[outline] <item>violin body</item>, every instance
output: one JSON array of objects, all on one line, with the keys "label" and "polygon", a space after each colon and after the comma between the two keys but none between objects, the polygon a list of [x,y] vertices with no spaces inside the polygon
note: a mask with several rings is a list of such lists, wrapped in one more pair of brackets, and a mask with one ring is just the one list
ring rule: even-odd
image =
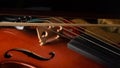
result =
[{"label": "violin body", "polygon": [[[89,53],[94,53],[95,51],[95,57],[97,56],[103,57],[102,59],[109,60],[104,57],[111,58],[114,57],[116,58],[116,55],[114,56],[110,54],[106,56],[102,56],[100,55],[105,55],[94,50],[92,50],[98,48],[100,52],[105,52],[105,54],[110,53],[112,52],[106,51],[104,50],[106,49],[99,49],[100,48],[96,46],[92,46],[95,44],[89,42],[86,40],[80,38],[79,40],[80,41],[74,39],[78,39],[80,37],[76,38],[73,37],[76,37],[76,34],[86,38],[101,45],[103,44],[104,46],[116,51],[119,52],[119,51],[111,47],[104,42],[97,40],[97,39],[85,34],[85,30],[80,27],[64,27],[58,26],[60,27],[50,26],[50,28],[49,27],[45,27],[45,29],[42,27],[25,27],[22,30],[17,28],[18,27],[24,27],[22,26],[15,26],[14,28],[12,27],[1,27],[0,30],[0,36],[1,36],[0,40],[0,44],[2,49],[0,49],[0,54],[1,58],[0,62],[0,66],[4,68],[9,67],[9,65],[16,64],[19,68],[19,66],[22,67],[22,66],[26,68],[48,68],[74,68],[72,67],[79,68],[101,68],[106,68],[106,65],[104,65],[100,63],[97,62],[102,61],[104,60],[99,59],[99,57],[97,57],[97,61],[93,61],[93,56],[89,55],[88,54],[86,58],[83,54],[82,56],[83,53],[78,53],[73,51],[74,50],[77,50],[72,46],[76,46],[80,45],[80,48],[81,50],[81,47],[85,47],[83,49],[88,50],[91,49],[91,52]],[[70,43],[66,42],[69,41],[63,38],[64,37],[60,38],[54,39],[54,41],[47,43],[46,44],[46,40],[42,42],[45,42],[44,46],[41,46],[39,40],[45,40],[41,38],[44,34],[45,39],[49,39],[49,37],[58,35],[61,36],[60,33],[61,33],[66,37],[68,37],[75,38],[69,42]],[[76,21],[77,20],[72,21],[66,20],[62,18],[56,17],[50,17],[49,21],[47,21],[48,23],[55,21],[53,22],[64,23],[62,22],[69,23],[69,22],[72,23]],[[40,19],[36,18],[28,21],[31,22],[42,22],[42,23],[47,22],[45,21],[43,20],[49,20],[44,17]],[[18,20],[19,18],[18,16],[17,20],[22,22],[27,21],[26,18],[21,20]],[[53,32],[49,31],[50,30],[54,30],[57,31],[58,29],[58,33],[57,34]],[[108,61],[106,62],[108,66],[109,65],[113,64],[111,60],[111,64],[108,63],[107,63]],[[46,38],[45,36],[48,32],[48,37]],[[12,22],[16,22],[16,20],[13,20],[12,18]],[[88,58],[87,57],[92,57],[92,60]],[[82,22],[80,21],[84,22],[86,21],[80,20],[78,21]],[[62,20],[63,22],[59,21]],[[84,53],[85,55],[87,52]],[[29,20],[31,18],[30,16]],[[85,50],[81,51],[83,52]],[[44,32],[46,31],[47,33]],[[118,58],[119,60],[119,57],[117,57]],[[85,24],[87,24],[86,22]],[[37,32],[36,30],[37,28]],[[79,32],[78,30],[79,28]],[[77,43],[75,42],[77,41]],[[68,43],[68,45],[66,44]],[[83,44],[81,45],[79,44]],[[72,48],[73,50],[71,50]],[[113,66],[109,66],[111,67]],[[79,49],[78,50],[79,52]],[[110,56],[112,57],[109,57]],[[119,67],[119,64],[118,65]],[[8,66],[5,66],[6,65]]]},{"label": "violin body", "polygon": [[[1,58],[0,60],[0,64],[1,64],[7,61],[9,62],[10,61],[14,62],[15,61],[23,63],[30,64],[37,67],[38,68],[54,68],[52,67],[57,68],[74,68],[72,67],[81,68],[79,67],[85,68],[89,66],[89,68],[101,68],[105,67],[103,66],[102,65],[91,60],[67,48],[66,42],[65,41],[60,39],[48,44],[45,44],[45,46],[40,46],[38,40],[36,33],[28,32],[19,30],[12,28],[1,28],[0,31],[0,47],[1,45],[0,54]],[[24,49],[29,50],[36,53],[37,54],[45,57],[49,57],[49,52],[53,51],[55,52],[55,56],[51,60],[45,61],[35,59],[25,55],[26,54],[24,54],[20,52],[15,51],[11,51],[10,54],[12,54],[12,57],[10,58],[6,58],[5,59],[4,54],[9,50],[15,48],[20,48]]]},{"label": "violin body", "polygon": [[[25,27],[21,26],[7,27],[1,26],[0,29],[0,68],[105,68],[107,67],[102,64],[98,63],[82,55],[82,53],[79,54],[79,53],[72,51],[74,50],[69,49],[67,43],[73,46],[74,46],[74,43],[77,44],[73,41],[77,38],[70,40],[72,41],[68,43],[68,39],[66,42],[66,39],[60,37],[51,42],[50,42],[46,44],[46,38],[40,38],[43,36],[48,34],[46,33],[51,33],[49,37],[48,35],[47,38],[48,40],[52,34],[55,38],[60,32],[61,34],[61,31],[56,34],[52,32],[52,33],[44,29],[33,27]],[[37,0],[1,0],[0,3],[1,3],[0,10],[1,8],[0,15],[1,13],[0,20],[2,22],[4,15],[21,15],[19,16],[13,16],[12,18],[6,18],[11,22],[24,22],[31,19],[31,16],[29,17],[31,15],[39,17],[42,16],[50,16],[57,17],[55,16],[67,17],[71,17],[90,18],[95,18],[93,19],[100,18],[120,18],[119,2],[117,3],[110,1],[109,2],[103,1],[81,1],[81,2],[70,0],[67,2],[63,0]],[[112,41],[118,44],[120,39],[120,36],[116,35],[116,37],[110,37],[113,36],[108,33],[109,34],[104,34],[104,31],[103,34],[101,30],[100,33],[96,28],[90,29],[91,28],[86,28],[88,29],[95,32],[97,35],[101,35],[108,38],[108,39],[112,39]],[[65,26],[66,30],[64,29],[62,30],[62,34],[65,34],[65,37],[70,37],[72,36],[72,38],[76,36],[77,35],[73,35],[73,33],[80,35],[81,35],[81,30],[80,32],[75,29],[72,27],[66,27]],[[80,39],[80,41],[82,41],[87,44],[85,44],[80,46],[89,46],[88,43],[91,44],[92,47],[94,45],[90,43],[86,40]],[[41,41],[40,42],[41,39],[44,44],[45,42],[44,46],[42,46],[40,45]],[[43,23],[44,22],[37,19],[37,22],[38,21]],[[64,20],[64,22],[68,23],[68,21]],[[87,30],[79,29],[82,30],[83,32]],[[83,36],[88,38],[90,36]],[[61,23],[61,22],[57,20],[57,22]],[[25,14],[26,15],[28,16],[28,17],[26,18]],[[86,4],[87,4],[87,6],[83,6]],[[25,16],[21,17],[23,14]],[[42,30],[43,30],[43,32],[39,32]],[[75,46],[79,45],[79,43],[76,45]],[[75,20],[72,22],[76,22]],[[70,32],[68,31],[72,31],[72,33]],[[93,41],[96,42],[92,38]],[[53,28],[50,29],[54,29],[54,26]],[[17,17],[17,19],[13,19],[16,18]],[[3,20],[6,21],[6,19]],[[35,20],[34,23],[36,20],[36,19],[33,20]],[[117,39],[115,38],[118,37]],[[36,31],[37,29],[37,33]]]}]

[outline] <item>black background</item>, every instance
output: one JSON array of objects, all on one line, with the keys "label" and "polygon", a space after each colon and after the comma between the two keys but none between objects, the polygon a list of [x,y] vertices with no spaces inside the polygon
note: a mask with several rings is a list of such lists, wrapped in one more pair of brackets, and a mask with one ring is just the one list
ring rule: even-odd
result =
[{"label": "black background", "polygon": [[[74,12],[74,13],[77,12],[82,14],[82,13],[86,14],[87,12],[87,16],[89,14],[91,14],[90,16],[92,16],[92,12],[93,14],[97,14],[98,16],[98,13],[100,17],[102,13],[102,17],[104,17],[105,13],[107,17],[112,15],[116,17],[120,17],[120,5],[118,1],[112,0],[93,0],[95,1],[91,0],[67,0],[69,1],[65,0],[0,0],[0,10],[4,8],[5,9],[24,9],[34,7],[40,7],[47,8],[45,7],[52,9],[49,11],[63,11],[67,13],[69,12]],[[68,15],[69,17],[70,13]]]},{"label": "black background", "polygon": [[99,0],[101,1],[97,0],[96,1],[88,0],[78,0],[80,1],[76,0],[72,0],[68,1],[62,0],[58,1],[60,0],[0,0],[0,8],[20,8],[18,9],[23,8],[38,7],[49,7],[53,9],[51,10],[55,10],[70,11],[78,11],[93,12],[120,12],[120,6],[119,2],[115,1],[116,0],[108,1],[110,0],[106,1],[106,0],[103,1]]}]

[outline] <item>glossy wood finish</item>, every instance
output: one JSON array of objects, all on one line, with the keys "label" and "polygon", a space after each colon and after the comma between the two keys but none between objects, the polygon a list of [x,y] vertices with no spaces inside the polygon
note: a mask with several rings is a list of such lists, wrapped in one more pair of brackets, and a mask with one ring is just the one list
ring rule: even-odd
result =
[{"label": "glossy wood finish", "polygon": [[12,61],[5,61],[0,64],[0,68],[39,68],[31,64],[28,64],[24,62]]},{"label": "glossy wood finish", "polygon": [[[39,68],[75,68],[73,67],[78,68],[103,68],[103,66],[102,65],[95,62],[87,58],[86,58],[83,56],[67,48],[66,44],[68,43],[64,40],[60,40],[62,39],[57,40],[54,42],[47,44],[43,46],[40,46],[38,40],[37,36],[35,32],[21,31],[17,30],[13,28],[0,28],[0,47],[1,45],[0,52],[0,63],[4,62],[5,61],[12,61],[16,60],[14,61],[24,62],[35,65],[36,66]],[[54,58],[48,61],[42,61],[34,59],[23,54],[19,52],[12,52],[10,53],[14,56],[12,58],[8,59],[3,56],[6,51],[10,49],[12,49],[13,48],[22,48],[27,49],[38,54],[42,56],[48,57],[49,56],[48,53],[52,51],[54,51],[56,55],[55,56]]]}]

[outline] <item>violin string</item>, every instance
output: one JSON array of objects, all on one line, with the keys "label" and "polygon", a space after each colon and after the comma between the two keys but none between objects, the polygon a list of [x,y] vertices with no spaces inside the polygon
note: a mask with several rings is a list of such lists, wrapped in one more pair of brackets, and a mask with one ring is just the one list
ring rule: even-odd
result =
[{"label": "violin string", "polygon": [[[74,32],[71,33],[82,38],[94,44],[95,44],[100,47],[112,52],[115,54],[119,55],[120,57],[120,54],[114,51],[112,51],[112,50],[100,45],[100,44],[97,43],[86,38],[76,33],[72,33]],[[65,28],[63,29],[69,32],[72,32],[70,31]]]},{"label": "violin string", "polygon": [[[87,35],[89,35],[105,43],[119,50],[120,50],[119,48],[112,45],[108,43],[107,43],[100,39],[95,37],[95,36],[89,34],[84,32],[84,31],[83,31],[79,29],[83,29],[86,30],[85,29],[81,27],[82,28],[78,29],[79,28],[74,28],[74,29],[79,31]],[[62,34],[60,35],[59,33],[59,35],[65,37],[63,38],[71,39],[74,38],[70,36],[68,37]],[[64,22],[58,19],[53,17],[54,19],[58,20],[63,23],[64,23]],[[67,20],[63,18],[61,19],[63,19],[70,23],[72,23],[72,22]],[[88,32],[93,34],[93,32],[91,32],[88,30],[87,29]],[[53,31],[56,33],[58,32]],[[61,18],[60,16],[59,18]],[[50,19],[49,17],[48,19]],[[64,29],[64,28],[63,27],[63,29]],[[94,32],[94,34],[95,34],[95,33]],[[106,39],[106,38],[105,37],[105,39]],[[114,44],[115,44],[115,43],[114,42]]]},{"label": "violin string", "polygon": [[70,31],[65,28],[63,29],[65,30],[72,33],[73,34],[77,36],[79,36],[84,39],[94,44],[98,45],[98,46],[103,48],[114,53],[115,54],[120,55],[120,54],[114,51],[112,51],[112,50],[100,45],[99,44],[92,41],[88,39],[81,36],[80,35]]},{"label": "violin string", "polygon": [[[80,29],[77,28],[73,28],[85,34],[88,35],[96,39],[97,39],[117,49],[120,50],[118,47],[116,47],[118,44],[114,43],[114,42],[101,36],[96,34],[94,32],[92,32],[82,27],[79,27]],[[72,22],[65,19],[64,18],[60,18],[67,21],[68,22],[71,24]],[[101,38],[107,41],[110,42],[110,43],[105,42],[103,40],[99,39],[99,38]],[[93,35],[88,34],[88,33],[94,34]],[[85,30],[86,32],[82,31],[82,30]],[[86,32],[88,32],[87,34]],[[110,43],[112,43],[111,45]],[[112,44],[114,44],[113,46]],[[114,45],[116,45],[115,47]],[[82,29],[82,30],[79,30]],[[96,37],[99,37],[99,38]],[[93,36],[93,35],[95,35]],[[95,36],[97,36],[95,37]]]},{"label": "violin string", "polygon": [[[94,36],[87,33],[83,31],[85,28],[82,27],[79,29],[77,28],[73,28],[81,32],[86,35],[88,35],[92,37],[105,43],[109,45],[118,50],[120,50],[119,48],[109,43],[102,40],[98,38],[96,38],[100,36],[99,35],[96,37]],[[63,18],[61,19],[68,21],[66,22],[72,23],[72,22]],[[94,33],[96,35],[95,33],[90,31],[86,29],[88,32],[90,33]],[[113,44],[117,45],[117,44],[113,42],[110,40]],[[82,29],[84,29],[83,30],[80,30],[81,29]],[[101,35],[101,37],[102,37],[102,36]],[[106,38],[105,37],[105,39],[106,39]]]},{"label": "violin string", "polygon": [[[57,32],[53,30],[49,30],[51,31],[65,38],[69,40],[73,39],[73,37],[69,36],[71,37],[68,37],[65,35],[61,33]],[[52,23],[54,23],[48,20],[46,20],[47,22]],[[47,28],[43,27],[44,29],[48,30]],[[67,31],[67,29],[63,28],[63,29]],[[70,31],[70,33],[71,33],[71,32]]]},{"label": "violin string", "polygon": [[[120,50],[118,47],[116,47],[118,44],[116,44],[116,43],[106,38],[103,37],[94,33],[95,33],[88,30],[86,28],[85,30],[90,33],[93,34],[93,35],[91,35],[89,34],[91,36],[105,43],[108,44],[111,46]],[[107,41],[110,42],[110,43],[108,43],[100,39],[99,38],[101,38]],[[84,28],[81,28],[81,29],[84,29]],[[112,43],[111,45],[110,43]],[[113,46],[112,44],[114,44]],[[99,38],[96,38],[99,37]],[[87,33],[86,33],[87,34]],[[94,36],[93,36],[94,35]],[[95,36],[96,36],[96,37]],[[115,46],[114,46],[115,45]]]},{"label": "violin string", "polygon": [[[116,48],[117,44],[113,42],[115,45],[115,46],[109,43],[102,40],[98,38],[97,37],[99,36],[96,37],[85,32],[81,30],[82,33],[86,35],[88,35],[92,37],[105,43],[113,47],[114,48],[118,49],[119,50],[120,50],[117,46]],[[83,29],[82,27],[81,29]],[[77,28],[76,30],[78,30]],[[88,31],[89,31],[89,30],[88,29]],[[93,33],[93,32],[92,31],[92,33]],[[101,37],[102,37],[102,36],[101,35]],[[106,41],[106,38],[105,39]]]},{"label": "violin string", "polygon": [[[88,41],[93,43],[94,44],[95,44],[101,47],[114,53],[115,54],[120,55],[120,54],[113,51],[107,48],[96,43],[92,41],[81,36],[80,37]],[[63,29],[77,36],[78,35],[80,34],[78,34],[74,33],[70,31],[65,28]],[[61,35],[65,37],[65,36],[60,33],[57,32],[57,34]],[[55,31],[54,30],[54,32],[55,32]],[[70,38],[69,37],[69,39],[70,39]]]},{"label": "violin string", "polygon": [[[60,23],[64,23],[64,22],[60,20],[55,18],[56,17],[51,17],[51,19],[46,21],[50,22],[48,23],[52,23],[57,22]],[[71,38],[72,39],[74,38],[69,34],[66,35],[68,36],[65,35],[66,38],[67,36]],[[62,27],[64,34],[62,35],[66,34],[64,30],[65,28],[66,27]],[[49,20],[54,19],[51,21]],[[53,22],[53,21],[54,21],[55,22]],[[70,31],[70,33],[71,33],[71,32]]]},{"label": "violin string", "polygon": [[[80,34],[73,33],[73,34],[82,38],[96,45],[109,51],[115,54],[120,56],[120,54],[114,51],[112,51],[112,50],[100,45],[99,44],[92,41],[84,37],[79,35]],[[64,36],[66,36],[53,30],[49,30],[56,33],[61,36],[61,35]],[[70,31],[65,28],[63,29],[69,32],[72,32]]]},{"label": "violin string", "polygon": [[[68,37],[61,33],[55,32],[57,31],[51,30],[49,29],[51,31],[65,38],[69,40],[73,38],[72,37]],[[53,23],[51,21],[47,20],[43,20],[44,22]],[[47,30],[48,30],[47,28],[43,27],[41,28],[43,28]]]},{"label": "violin string", "polygon": [[[57,32],[53,30],[49,30],[65,38],[69,40],[73,38],[72,37],[68,37],[61,33]],[[45,28],[44,26],[43,28]],[[47,28],[46,27],[46,29],[47,29]]]}]

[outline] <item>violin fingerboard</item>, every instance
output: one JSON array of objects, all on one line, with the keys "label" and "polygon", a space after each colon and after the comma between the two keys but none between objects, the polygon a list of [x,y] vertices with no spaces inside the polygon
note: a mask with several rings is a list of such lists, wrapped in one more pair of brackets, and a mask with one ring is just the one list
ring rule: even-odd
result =
[{"label": "violin fingerboard", "polygon": [[[72,40],[68,43],[68,48],[74,51],[79,53],[80,54],[84,55],[84,56],[93,60],[110,68],[120,68],[120,63],[119,65],[120,61],[120,55],[118,55],[108,50],[98,46],[98,45],[92,43],[87,40],[84,39],[80,37],[78,37]],[[112,47],[106,44],[105,46],[107,46],[111,48]],[[100,44],[99,44],[99,45],[103,46]],[[118,50],[113,50],[116,51]]]}]

